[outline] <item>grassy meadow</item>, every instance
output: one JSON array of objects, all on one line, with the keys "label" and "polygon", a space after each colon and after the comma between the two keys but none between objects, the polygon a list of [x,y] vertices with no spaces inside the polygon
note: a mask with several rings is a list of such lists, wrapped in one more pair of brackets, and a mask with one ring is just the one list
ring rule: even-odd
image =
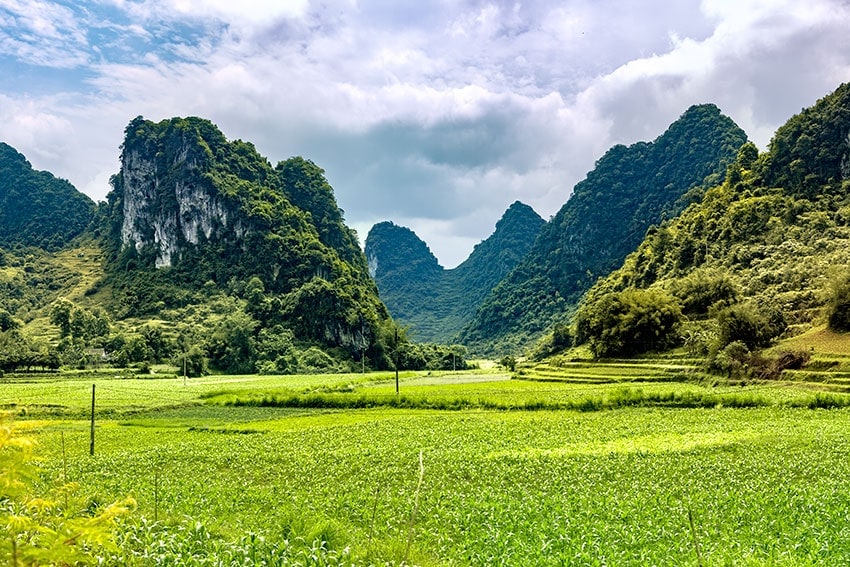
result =
[{"label": "grassy meadow", "polygon": [[[120,548],[103,558],[106,565],[841,565],[850,560],[850,394],[821,388],[822,381],[719,385],[694,374],[686,362],[647,361],[525,366],[514,378],[495,369],[458,373],[402,373],[397,397],[393,374],[294,376],[212,376],[199,379],[97,376],[5,378],[0,384],[0,397],[21,432],[34,438],[45,483],[67,479],[79,484],[76,496],[87,507],[133,495],[139,506],[119,529]],[[92,383],[96,385],[96,452],[89,457],[89,413]]]}]

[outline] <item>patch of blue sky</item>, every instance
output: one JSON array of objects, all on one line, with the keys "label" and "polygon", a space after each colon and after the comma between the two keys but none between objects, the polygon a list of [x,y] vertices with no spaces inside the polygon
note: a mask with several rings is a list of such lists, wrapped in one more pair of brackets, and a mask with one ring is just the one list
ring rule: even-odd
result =
[{"label": "patch of blue sky", "polygon": [[165,20],[154,18],[138,18],[114,5],[97,2],[55,2],[49,10],[31,12],[0,7],[0,72],[5,78],[3,92],[8,95],[21,94],[32,96],[72,92],[85,95],[96,89],[92,80],[98,77],[102,65],[148,65],[179,62],[200,63],[227,30],[220,22],[186,19]]},{"label": "patch of blue sky", "polygon": [[3,94],[8,95],[23,95],[29,97],[37,97],[61,93],[84,93],[93,89],[86,82],[95,76],[95,72],[91,68],[84,66],[79,66],[68,68],[58,68],[32,64],[4,55],[0,60],[0,75],[8,79],[4,81]]}]

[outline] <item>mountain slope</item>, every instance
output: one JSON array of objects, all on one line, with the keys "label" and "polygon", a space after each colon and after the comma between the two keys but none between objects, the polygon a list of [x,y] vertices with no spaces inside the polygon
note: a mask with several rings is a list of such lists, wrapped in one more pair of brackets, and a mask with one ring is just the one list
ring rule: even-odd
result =
[{"label": "mountain slope", "polygon": [[[729,339],[739,339],[750,347],[762,346],[780,334],[797,334],[825,321],[825,309],[835,295],[836,286],[850,271],[850,84],[846,84],[791,119],[777,131],[766,152],[760,155],[752,143],[743,147],[729,170],[726,182],[708,191],[702,200],[689,206],[679,217],[651,232],[620,268],[590,289],[583,303],[589,307],[620,291],[649,289],[661,290],[675,297],[690,320],[689,349],[707,353],[710,347],[722,348]],[[743,320],[742,312],[756,328],[739,337],[729,331],[731,318]],[[760,331],[766,332],[759,341],[752,338]]]},{"label": "mountain slope", "polygon": [[479,352],[512,350],[526,346],[552,324],[572,310],[580,297],[595,281],[620,265],[627,254],[639,244],[650,226],[677,214],[684,206],[683,196],[693,189],[719,182],[738,149],[746,140],[746,134],[714,105],[701,105],[690,108],[654,142],[612,147],[597,163],[586,179],[576,185],[571,197],[550,222],[543,227],[530,252],[510,274],[494,288],[472,320],[461,332],[460,340]]},{"label": "mountain slope", "polygon": [[389,222],[379,223],[371,229],[366,241],[366,252],[371,271],[383,300],[394,317],[411,328],[418,340],[448,343],[471,318],[486,295],[527,253],[544,221],[527,205],[515,201],[496,224],[495,231],[487,239],[478,244],[468,258],[456,268],[447,270],[441,267],[427,246],[412,231]]},{"label": "mountain slope", "polygon": [[121,172],[113,177],[113,189],[108,196],[110,231],[107,283],[113,287],[118,315],[147,315],[201,301],[209,294],[223,292],[241,296],[248,302],[247,313],[260,328],[279,326],[293,331],[296,339],[344,349],[351,354],[378,347],[380,327],[389,321],[352,230],[347,227],[321,169],[307,159],[291,158],[274,167],[247,142],[227,140],[214,124],[199,118],[176,118],[155,123],[137,117],[128,125],[121,155]]},{"label": "mountain slope", "polygon": [[55,177],[49,172],[34,170],[26,158],[9,145],[0,142],[0,247],[33,246],[49,250],[59,249],[86,229],[94,217],[95,205],[93,201],[78,191],[67,181]]}]

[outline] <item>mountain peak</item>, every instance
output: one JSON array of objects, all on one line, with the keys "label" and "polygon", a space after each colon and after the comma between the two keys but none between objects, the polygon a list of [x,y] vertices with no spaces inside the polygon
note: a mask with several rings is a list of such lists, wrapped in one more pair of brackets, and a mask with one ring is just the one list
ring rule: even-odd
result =
[{"label": "mountain peak", "polygon": [[0,247],[9,247],[17,245],[34,246],[50,250],[61,248],[86,229],[94,217],[95,204],[90,198],[80,192],[66,180],[57,178],[49,172],[34,170],[25,157],[10,145],[0,142]]},{"label": "mountain peak", "polygon": [[516,200],[505,212],[497,223],[494,231],[487,239],[476,245],[469,257],[457,268],[445,270],[440,266],[428,247],[412,230],[387,222],[379,223],[372,228],[366,241],[366,251],[371,273],[375,279],[381,296],[393,317],[410,325],[419,340],[447,342],[451,340],[466,322],[470,320],[483,298],[522,258],[530,248],[544,222],[531,207]]},{"label": "mountain peak", "polygon": [[586,289],[598,278],[615,269],[640,242],[648,227],[678,213],[683,205],[681,197],[694,188],[721,181],[728,165],[734,160],[740,147],[746,140],[746,134],[713,104],[692,106],[653,141],[614,146],[601,157],[587,177],[576,185],[569,200],[543,228],[530,252],[484,301],[474,320],[462,331],[461,340],[484,353],[497,343],[513,349],[527,345],[557,320],[566,316]]}]

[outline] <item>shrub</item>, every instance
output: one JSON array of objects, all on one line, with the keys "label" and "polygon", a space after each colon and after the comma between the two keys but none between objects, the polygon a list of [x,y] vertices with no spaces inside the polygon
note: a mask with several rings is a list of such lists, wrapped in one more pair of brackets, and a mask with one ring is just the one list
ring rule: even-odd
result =
[{"label": "shrub", "polygon": [[12,426],[0,421],[0,525],[4,526],[4,537],[0,538],[0,563],[6,565],[97,565],[97,553],[104,551],[117,551],[113,535],[116,528],[116,519],[129,513],[136,503],[130,498],[103,507],[88,509],[72,497],[76,486],[70,483],[57,487],[53,494],[36,494],[37,471],[32,464],[32,441],[17,435]]},{"label": "shrub", "polygon": [[507,355],[502,357],[499,363],[502,367],[512,372],[516,370],[516,366],[517,362],[515,358],[511,355]]},{"label": "shrub", "polygon": [[751,352],[743,342],[736,341],[727,345],[713,357],[709,361],[709,370],[723,373],[732,378],[753,378],[763,380],[772,380],[780,378],[784,370],[793,369],[799,369],[805,366],[810,359],[810,353],[806,351],[782,351],[773,356],[768,356],[759,350]]},{"label": "shrub", "polygon": [[332,357],[317,347],[312,346],[299,354],[299,363],[303,371],[310,371],[323,372],[335,370],[336,362]]},{"label": "shrub", "polygon": [[828,325],[830,329],[839,332],[846,332],[850,331],[850,274],[845,274],[832,288],[827,309]]},{"label": "shrub", "polygon": [[754,304],[737,304],[723,310],[718,314],[719,336],[720,345],[724,346],[734,342],[741,342],[750,350],[768,346],[772,340],[783,332],[787,326],[781,313],[774,309],[765,308],[759,309]]},{"label": "shrub", "polygon": [[582,305],[576,317],[576,334],[577,344],[587,342],[595,357],[601,357],[639,354],[644,352],[661,350],[673,347],[679,340],[678,330],[682,320],[681,309],[677,300],[665,292],[658,290],[643,290],[638,289],[610,293],[602,296],[593,302]]},{"label": "shrub", "polygon": [[738,289],[728,274],[715,270],[696,270],[683,279],[674,281],[671,292],[681,301],[683,312],[687,314],[703,315],[709,312],[709,308],[716,305],[723,306],[735,303],[738,296]]}]

